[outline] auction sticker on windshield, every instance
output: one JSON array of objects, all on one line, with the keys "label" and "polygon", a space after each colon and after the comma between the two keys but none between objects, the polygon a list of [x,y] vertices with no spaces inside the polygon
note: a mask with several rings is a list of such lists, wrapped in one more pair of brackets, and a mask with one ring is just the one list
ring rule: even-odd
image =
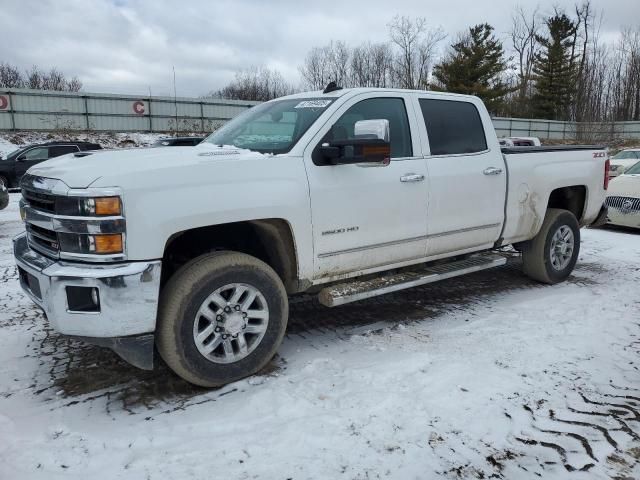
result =
[{"label": "auction sticker on windshield", "polygon": [[305,100],[307,101],[302,101],[295,106],[294,108],[324,108],[331,104],[333,100]]}]

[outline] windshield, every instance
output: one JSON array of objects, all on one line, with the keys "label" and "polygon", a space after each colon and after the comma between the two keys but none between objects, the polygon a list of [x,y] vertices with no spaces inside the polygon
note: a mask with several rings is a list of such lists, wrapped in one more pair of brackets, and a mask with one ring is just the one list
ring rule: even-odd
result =
[{"label": "windshield", "polygon": [[312,98],[304,99],[297,98],[268,102],[254,107],[235,118],[204,140],[206,142],[218,145],[230,145],[263,153],[271,153],[276,154],[289,152],[300,138],[335,99]]},{"label": "windshield", "polygon": [[640,162],[638,162],[626,170],[625,173],[627,175],[635,175],[640,174]]},{"label": "windshield", "polygon": [[636,159],[640,159],[640,151],[621,151],[614,156],[613,155],[612,160]]},{"label": "windshield", "polygon": [[[27,148],[28,147],[24,147],[17,149],[7,154],[6,155],[4,159],[4,160],[8,160],[11,158],[16,156],[21,152]],[[2,155],[0,155],[0,159],[2,159]]]}]

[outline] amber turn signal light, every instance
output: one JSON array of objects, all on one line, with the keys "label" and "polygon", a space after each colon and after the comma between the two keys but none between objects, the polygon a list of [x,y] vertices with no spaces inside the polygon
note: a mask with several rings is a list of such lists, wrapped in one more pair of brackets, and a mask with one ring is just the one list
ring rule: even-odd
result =
[{"label": "amber turn signal light", "polygon": [[95,214],[98,215],[110,216],[121,215],[121,202],[119,197],[103,197],[94,199],[95,205]]},{"label": "amber turn signal light", "polygon": [[108,234],[104,235],[94,235],[93,237],[95,250],[95,253],[102,254],[115,254],[123,252],[123,241],[122,234]]}]

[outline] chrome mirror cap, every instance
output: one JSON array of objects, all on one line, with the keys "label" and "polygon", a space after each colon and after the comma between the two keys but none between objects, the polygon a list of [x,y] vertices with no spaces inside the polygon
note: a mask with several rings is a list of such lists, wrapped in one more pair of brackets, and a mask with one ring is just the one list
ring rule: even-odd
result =
[{"label": "chrome mirror cap", "polygon": [[385,142],[390,142],[390,132],[389,121],[386,119],[373,119],[371,120],[365,120],[357,121],[354,126],[354,137],[357,139],[368,139],[381,140]]}]

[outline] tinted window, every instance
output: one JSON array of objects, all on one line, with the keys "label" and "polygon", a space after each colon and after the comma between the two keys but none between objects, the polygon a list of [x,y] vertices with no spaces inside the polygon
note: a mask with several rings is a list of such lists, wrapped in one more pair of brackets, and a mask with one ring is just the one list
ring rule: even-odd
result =
[{"label": "tinted window", "polygon": [[441,100],[421,99],[419,101],[425,122],[431,151],[431,155],[446,155],[472,153],[487,150],[487,145],[483,127],[477,108],[472,104],[468,102]]},{"label": "tinted window", "polygon": [[50,147],[50,151],[49,158],[52,158],[57,157],[62,155],[79,151],[79,149],[75,146],[71,145],[69,146],[58,146]]},{"label": "tinted window", "polygon": [[345,140],[354,139],[354,128],[356,122],[361,120],[384,119],[389,120],[391,150],[391,158],[397,158],[408,157],[412,156],[412,149],[410,129],[404,101],[400,98],[374,98],[361,101],[348,109],[332,127],[323,140],[323,142],[331,142],[331,140]]},{"label": "tinted window", "polygon": [[42,147],[40,148],[34,148],[30,150],[25,153],[25,160],[30,161],[45,160],[49,158],[48,153],[48,147]]}]

